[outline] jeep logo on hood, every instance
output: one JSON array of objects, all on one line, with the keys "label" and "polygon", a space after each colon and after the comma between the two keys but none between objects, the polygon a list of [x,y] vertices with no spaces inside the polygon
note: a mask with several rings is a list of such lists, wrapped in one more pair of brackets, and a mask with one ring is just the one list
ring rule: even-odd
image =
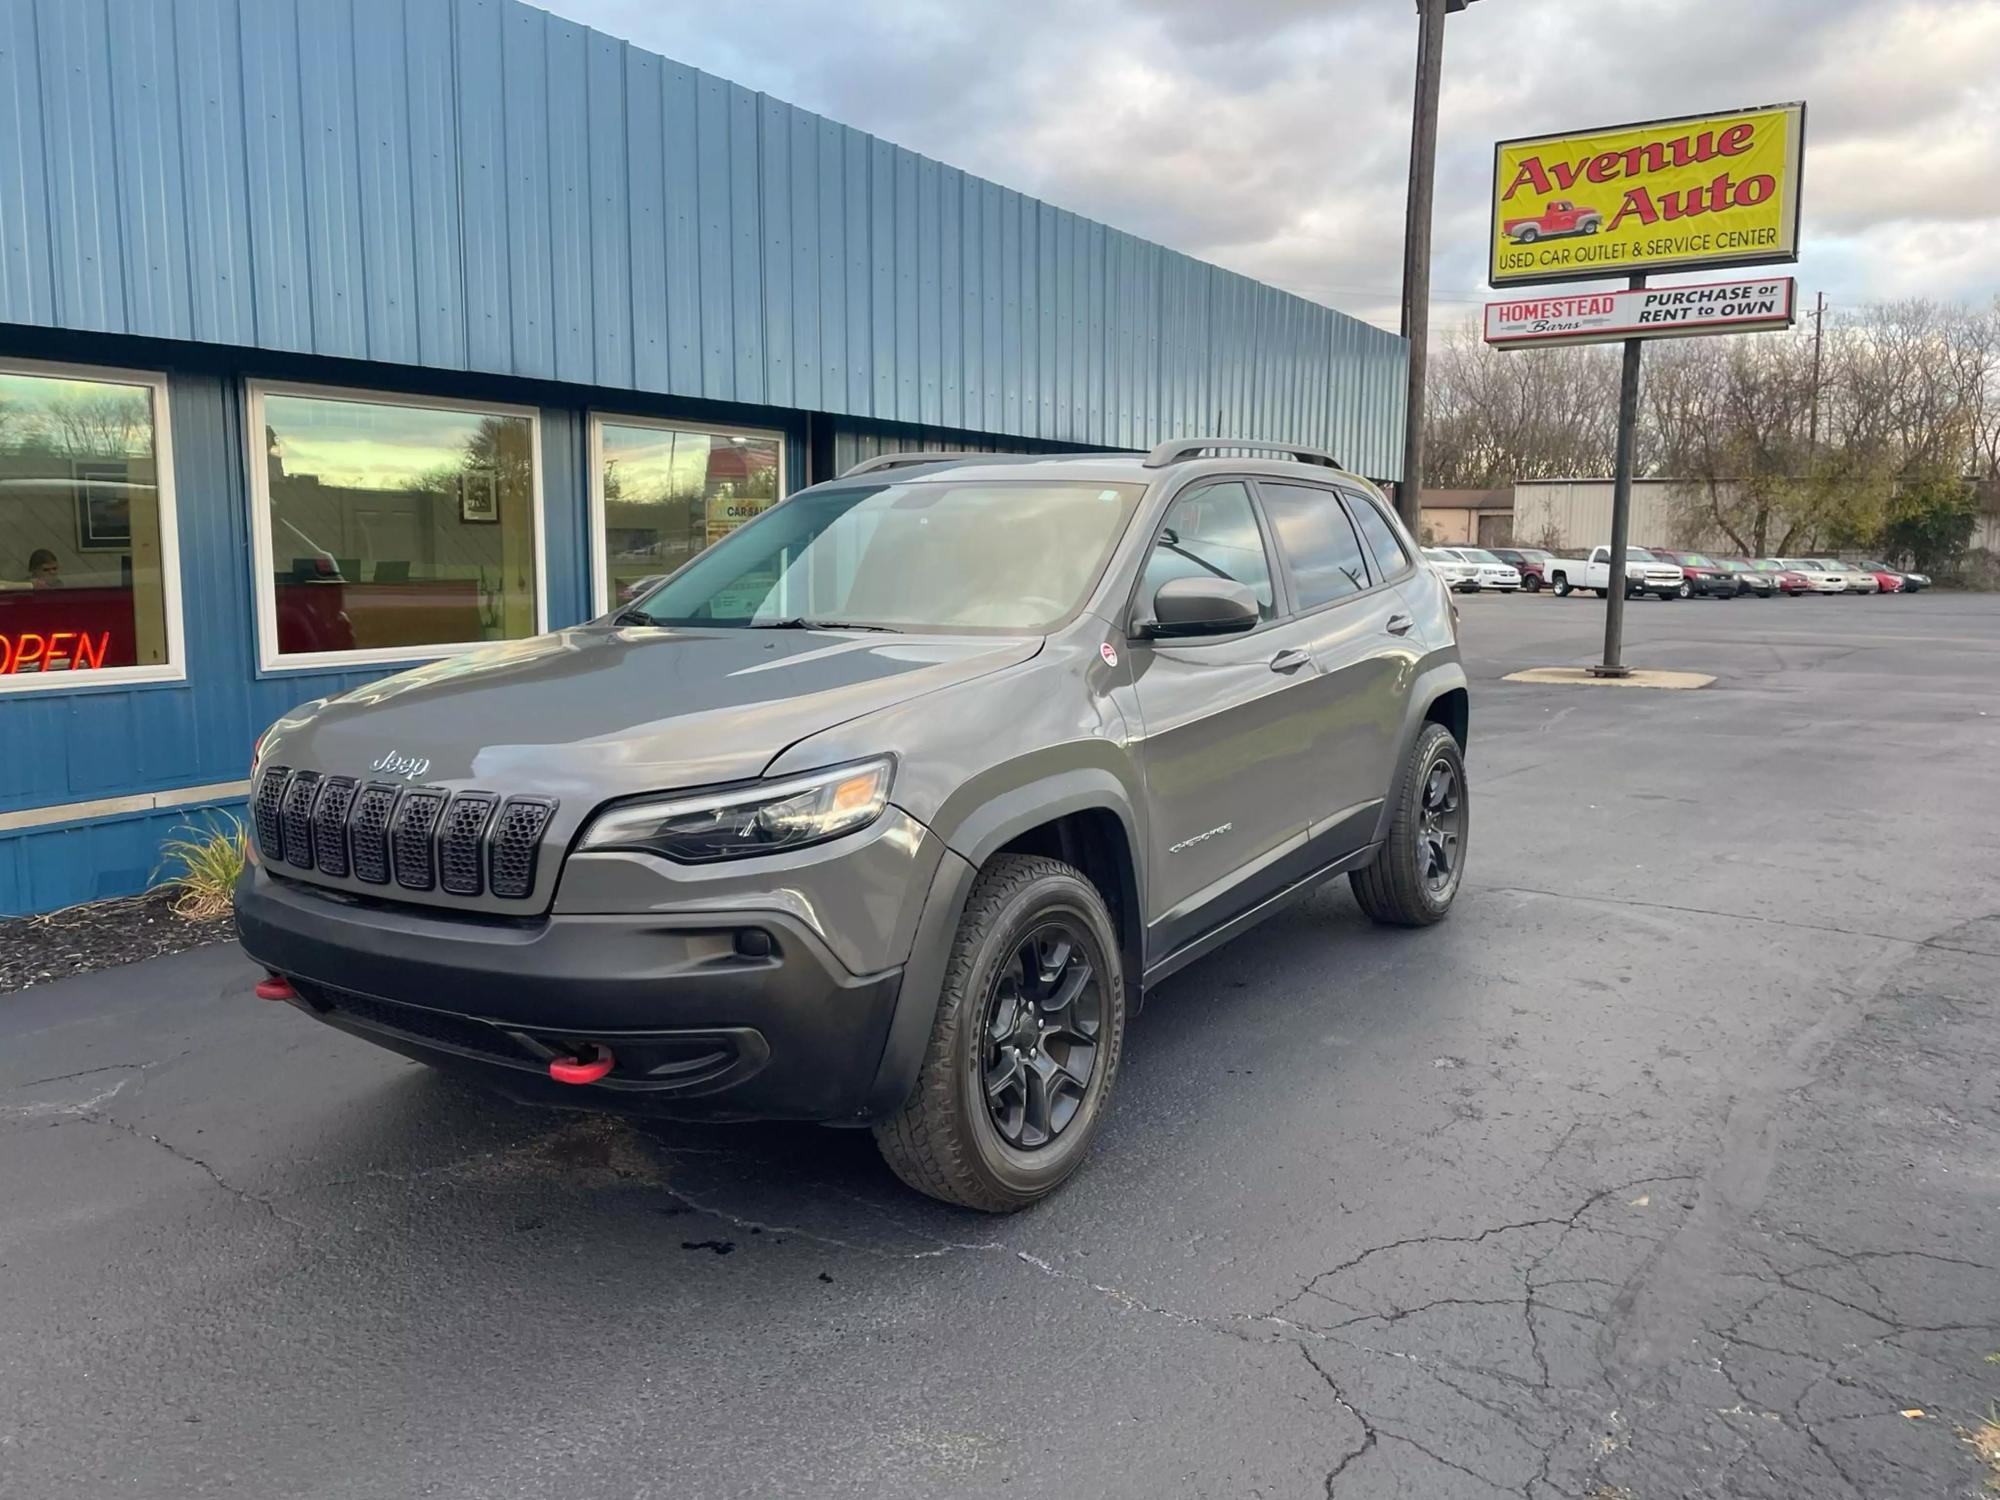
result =
[{"label": "jeep logo on hood", "polygon": [[392,749],[370,764],[370,769],[376,772],[413,780],[419,779],[427,773],[431,764],[428,758],[405,756]]}]

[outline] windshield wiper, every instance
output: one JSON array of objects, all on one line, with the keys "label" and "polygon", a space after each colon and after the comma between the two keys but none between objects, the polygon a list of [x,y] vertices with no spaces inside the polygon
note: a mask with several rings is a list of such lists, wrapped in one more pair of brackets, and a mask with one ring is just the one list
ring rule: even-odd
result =
[{"label": "windshield wiper", "polygon": [[751,622],[748,628],[761,629],[790,630],[858,631],[885,633],[902,633],[897,628],[884,625],[792,617],[786,619]]},{"label": "windshield wiper", "polygon": [[648,613],[635,607],[627,607],[614,616],[613,624],[617,626],[653,626],[661,623]]}]

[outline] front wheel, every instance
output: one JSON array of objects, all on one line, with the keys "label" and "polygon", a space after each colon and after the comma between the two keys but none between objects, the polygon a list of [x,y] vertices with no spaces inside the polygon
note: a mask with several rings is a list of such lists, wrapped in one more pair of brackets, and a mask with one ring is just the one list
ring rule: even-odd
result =
[{"label": "front wheel", "polygon": [[1448,913],[1462,879],[1469,811],[1462,750],[1444,725],[1428,723],[1413,747],[1389,834],[1368,866],[1349,875],[1356,901],[1373,921],[1386,925],[1421,926],[1440,922]]},{"label": "front wheel", "polygon": [[1680,584],[1677,592],[1679,598],[1686,599],[1692,597],[1693,593],[1692,585],[1685,581]]},{"label": "front wheel", "polygon": [[1057,1189],[1080,1165],[1106,1105],[1119,1065],[1126,1018],[1124,979],[1115,929],[1101,894],[1077,869],[1051,858],[1002,854],[979,872],[955,936],[930,1040],[915,1087],[896,1114],[874,1126],[877,1145],[891,1169],[910,1187],[942,1201],[991,1212],[1010,1212],[1027,1207]]},{"label": "front wheel", "polygon": [[1530,593],[1538,593],[1543,585],[1538,577],[1530,576],[1523,580],[1523,588]]},{"label": "front wheel", "polygon": [[1573,590],[1571,585],[1565,574],[1558,574],[1553,581],[1552,588],[1556,596],[1560,598],[1567,598]]}]

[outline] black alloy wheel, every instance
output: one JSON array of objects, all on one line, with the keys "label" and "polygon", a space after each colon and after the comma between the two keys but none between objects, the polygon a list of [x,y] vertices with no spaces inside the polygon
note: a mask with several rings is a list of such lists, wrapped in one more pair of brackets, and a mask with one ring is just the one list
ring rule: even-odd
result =
[{"label": "black alloy wheel", "polygon": [[1435,895],[1450,887],[1456,877],[1464,835],[1464,797],[1456,763],[1441,757],[1431,763],[1426,775],[1420,806],[1420,873],[1427,889]]},{"label": "black alloy wheel", "polygon": [[1003,1140],[1019,1151],[1035,1151],[1052,1143],[1074,1121],[1094,1077],[1102,1022],[1102,990],[1082,935],[1062,918],[1034,928],[995,977],[985,1011],[982,1085],[990,1120]]}]

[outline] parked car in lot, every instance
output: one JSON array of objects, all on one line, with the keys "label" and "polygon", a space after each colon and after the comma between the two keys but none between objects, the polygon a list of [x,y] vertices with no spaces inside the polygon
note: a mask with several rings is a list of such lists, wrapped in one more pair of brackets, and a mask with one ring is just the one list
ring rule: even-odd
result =
[{"label": "parked car in lot", "polygon": [[1521,576],[1523,589],[1529,592],[1536,592],[1547,586],[1546,564],[1554,560],[1554,554],[1544,549],[1497,547],[1486,550],[1503,561],[1515,567]]},{"label": "parked car in lot", "polygon": [[1715,561],[1735,580],[1739,596],[1750,596],[1768,599],[1777,593],[1776,575],[1759,571],[1743,560],[1725,557]]},{"label": "parked car in lot", "polygon": [[1522,574],[1513,566],[1487,550],[1471,547],[1448,547],[1441,550],[1450,552],[1475,569],[1475,583],[1477,588],[1511,592],[1522,588]]},{"label": "parked car in lot", "polygon": [[1897,583],[1897,588],[1890,591],[1913,594],[1933,585],[1928,575],[1908,570],[1898,569],[1878,560],[1861,560],[1856,566],[1876,573],[1878,578],[1893,577]]},{"label": "parked car in lot", "polygon": [[1836,559],[1827,558],[1790,559],[1794,563],[1808,563],[1820,571],[1844,581],[1844,592],[1851,594],[1874,594],[1880,592],[1880,584],[1873,572],[1853,567]]},{"label": "parked car in lot", "polygon": [[1737,558],[1731,560],[1741,563],[1758,575],[1770,579],[1775,592],[1794,598],[1810,589],[1809,580],[1798,572],[1785,568],[1774,559],[1764,558]]},{"label": "parked car in lot", "polygon": [[1719,563],[1704,554],[1649,547],[1650,552],[1660,561],[1678,566],[1683,574],[1679,597],[1736,598],[1740,591],[1734,577]]},{"label": "parked car in lot", "polygon": [[[1679,566],[1663,562],[1642,546],[1630,546],[1626,549],[1625,586],[1628,596],[1650,595],[1664,600],[1680,597],[1683,578]],[[1602,596],[1609,594],[1609,546],[1597,546],[1584,560],[1555,558],[1546,564],[1551,588],[1561,598],[1579,590],[1591,590]]]},{"label": "parked car in lot", "polygon": [[1457,555],[1455,551],[1449,548],[1433,546],[1422,549],[1424,557],[1450,590],[1457,592],[1477,592],[1479,588],[1477,568]]},{"label": "parked car in lot", "polygon": [[1803,592],[1821,594],[1846,593],[1848,585],[1844,574],[1827,571],[1811,560],[1770,558],[1759,560],[1763,564],[1785,571],[1804,582]]},{"label": "parked car in lot", "polygon": [[1321,453],[1229,439],[1165,443],[1147,455],[884,455],[770,506],[617,613],[571,629],[456,656],[293,709],[265,731],[252,757],[252,861],[235,893],[242,946],[268,972],[257,994],[419,1061],[472,1075],[528,1102],[728,1119],[783,1118],[872,1127],[883,1156],[909,1186],[954,1204],[1010,1212],[1053,1192],[1080,1164],[1111,1097],[1130,1019],[1149,987],[1337,874],[1376,922],[1422,927],[1450,912],[1466,857],[1468,693],[1450,601],[1377,490]]}]

